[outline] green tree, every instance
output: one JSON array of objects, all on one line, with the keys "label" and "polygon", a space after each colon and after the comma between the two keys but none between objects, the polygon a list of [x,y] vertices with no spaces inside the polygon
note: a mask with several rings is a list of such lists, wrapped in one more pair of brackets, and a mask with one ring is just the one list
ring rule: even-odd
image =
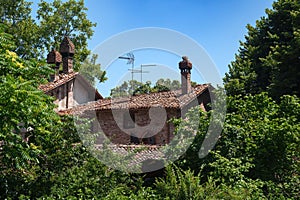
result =
[{"label": "green tree", "polygon": [[33,58],[38,56],[42,56],[43,51],[43,47],[41,45],[41,36],[40,29],[38,25],[31,15],[31,10],[32,12],[31,5],[32,3],[25,0],[15,1],[4,0],[0,0],[0,6],[1,4],[0,13],[1,22],[7,26],[5,31],[13,36],[16,43],[15,49],[13,49],[17,54],[23,58]]},{"label": "green tree", "polygon": [[34,60],[29,60],[25,61],[19,57],[11,50],[15,48],[13,41],[13,37],[3,31],[5,29],[1,24],[0,29],[0,107],[0,139],[1,143],[0,158],[0,182],[1,198],[9,197],[16,198],[19,193],[26,190],[25,184],[36,177],[35,173],[44,151],[41,145],[41,141],[51,141],[51,131],[59,121],[59,118],[54,111],[53,99],[37,89],[38,85],[45,82],[45,79],[51,71],[44,63],[40,63]]},{"label": "green tree", "polygon": [[256,22],[256,27],[247,24],[248,34],[245,38],[246,42],[241,42],[241,46],[235,60],[230,64],[228,74],[227,72],[224,79],[226,90],[229,95],[243,94],[256,94],[266,90],[273,97],[278,100],[282,94],[300,95],[300,84],[299,86],[300,72],[299,68],[300,62],[299,56],[300,52],[299,48],[300,42],[300,15],[299,11],[300,7],[300,2],[293,0],[279,0],[273,3],[273,9],[266,9],[267,17],[263,17]]},{"label": "green tree", "polygon": [[111,90],[110,96],[113,97],[120,97],[127,96],[129,95],[128,90],[129,90],[128,88],[128,84],[125,80],[121,85],[116,87],[112,89]]},{"label": "green tree", "polygon": [[165,79],[162,79],[162,78],[158,80],[157,81],[155,85],[158,86],[156,85],[161,85],[166,87],[170,89],[168,90],[173,90],[180,89],[181,85],[181,83],[177,80],[170,80],[169,78]]},{"label": "green tree", "polygon": [[122,97],[132,95],[135,91],[136,90],[142,86],[144,85],[142,83],[135,80],[130,80],[128,81],[124,81],[121,85],[116,87],[112,89],[111,88],[111,92],[110,96],[113,97]]},{"label": "green tree", "polygon": [[96,85],[95,79],[99,81],[100,82],[104,82],[106,79],[107,81],[106,72],[101,70],[101,68],[100,64],[96,63],[97,61],[98,56],[99,55],[95,54],[83,61],[80,67],[80,74],[95,87],[95,83]]},{"label": "green tree", "polygon": [[[62,196],[61,191],[67,195],[68,189],[72,189],[77,188],[82,189],[87,186],[82,183],[85,181],[79,181],[67,188],[62,188],[61,184],[67,185],[64,181],[65,176],[69,176],[67,180],[90,180],[91,173],[79,175],[79,170],[85,170],[84,163],[89,166],[87,170],[96,174],[95,181],[97,181],[99,187],[93,190],[93,192],[98,192],[100,185],[111,183],[108,187],[114,188],[113,178],[121,177],[120,174],[108,177],[105,176],[109,173],[109,169],[93,161],[88,153],[80,142],[78,132],[82,132],[86,133],[88,122],[87,124],[83,121],[81,126],[75,126],[72,117],[64,116],[59,116],[54,110],[53,98],[47,95],[42,91],[37,89],[40,84],[45,83],[47,78],[53,71],[45,64],[32,59],[26,60],[19,57],[16,53],[12,51],[15,47],[13,40],[13,36],[4,32],[5,28],[1,23],[0,28],[0,140],[0,199],[35,199],[41,197],[51,196],[53,190],[58,187],[62,190],[55,190]],[[90,197],[88,191],[82,191],[86,194],[85,198]],[[74,194],[81,193],[74,190]],[[99,171],[92,171],[95,169],[99,169]]]},{"label": "green tree", "polygon": [[153,86],[154,91],[167,91],[180,89],[181,85],[179,81],[177,80],[172,80],[172,82],[169,78],[165,79],[162,79],[162,78],[158,80],[157,81],[154,87]]},{"label": "green tree", "polygon": [[213,110],[207,113],[202,112],[198,113],[194,111],[187,114],[188,120],[174,120],[174,123],[179,125],[176,130],[178,134],[183,135],[176,141],[179,145],[197,130],[197,134],[191,146],[177,163],[183,169],[191,169],[197,173],[201,171],[204,181],[211,177],[215,180],[217,185],[224,185],[227,187],[237,187],[247,188],[251,191],[261,191],[259,195],[266,195],[267,198],[290,198],[299,199],[300,191],[298,186],[300,170],[299,166],[300,150],[300,114],[300,99],[294,96],[282,96],[279,104],[277,103],[265,93],[254,95],[229,97],[227,107],[229,111],[226,116],[223,131],[214,148],[205,158],[199,160],[198,153],[205,137],[209,126],[211,113]]},{"label": "green tree", "polygon": [[49,2],[41,0],[37,13],[37,19],[32,18],[31,2],[24,0],[18,1],[0,0],[1,9],[0,12],[0,17],[2,21],[7,27],[6,32],[14,36],[16,44],[16,48],[13,50],[22,58],[28,59],[31,58],[43,58],[47,52],[48,52],[53,48],[59,49],[59,45],[65,35],[70,36],[76,47],[76,53],[75,58],[77,65],[74,67],[78,70],[80,62],[84,61],[90,52],[87,48],[87,40],[91,38],[93,34],[92,28],[96,26],[96,24],[91,22],[87,17],[86,13],[87,9],[84,5],[84,0],[70,0],[66,1],[56,0]]},{"label": "green tree", "polygon": [[163,79],[159,79],[153,87],[150,81],[145,82],[144,84],[135,80],[125,81],[119,86],[115,87],[116,88],[111,89],[111,93],[110,96],[113,97],[129,96],[131,94],[135,95],[140,94],[147,94],[155,92],[162,92],[167,91],[180,89],[181,85],[179,81],[177,80]]},{"label": "green tree", "polygon": [[6,25],[6,30],[5,31],[13,36],[16,45],[12,51],[16,52],[20,57],[28,60],[32,58],[44,59],[46,54],[53,48],[59,49],[59,46],[64,36],[70,37],[76,48],[74,63],[74,69],[81,72],[93,85],[95,82],[95,78],[102,82],[106,80],[105,73],[100,69],[100,65],[95,63],[97,58],[95,55],[87,56],[91,53],[87,48],[87,40],[91,38],[93,34],[92,28],[97,25],[91,22],[87,17],[86,13],[87,9],[84,5],[84,1],[82,0],[77,1],[73,0],[64,1],[58,0],[50,2],[41,0],[41,1],[38,5],[37,17],[33,20],[31,7],[32,3],[25,0],[17,1],[0,0],[1,9],[0,10],[0,16],[2,23]]},{"label": "green tree", "polygon": [[[49,2],[42,0],[39,4],[39,8],[37,12],[37,18],[39,21],[40,27],[39,25],[43,48],[48,51],[54,47],[58,49],[59,45],[62,40],[63,36],[69,36],[73,42],[76,47],[75,61],[83,62],[90,53],[90,52],[87,48],[87,40],[91,38],[93,34],[92,26],[93,28],[97,25],[91,22],[87,17],[86,13],[87,9],[84,4],[84,0],[70,0],[66,1],[56,0]],[[75,66],[75,69],[77,69],[81,66]]]},{"label": "green tree", "polygon": [[206,182],[203,182],[201,179],[203,178],[201,173],[195,175],[193,171],[189,170],[183,170],[179,168],[174,165],[169,165],[166,169],[166,175],[165,179],[158,179],[155,184],[155,189],[156,199],[178,199],[182,200],[191,199],[196,200],[209,199],[234,199],[238,200],[249,199],[263,199],[261,194],[259,190],[251,190],[249,187],[245,186],[232,187],[227,185],[220,185],[210,176]]},{"label": "green tree", "polygon": [[143,84],[134,90],[133,95],[144,94],[150,94],[148,93],[152,92],[151,83],[152,82],[148,81],[144,84]]}]

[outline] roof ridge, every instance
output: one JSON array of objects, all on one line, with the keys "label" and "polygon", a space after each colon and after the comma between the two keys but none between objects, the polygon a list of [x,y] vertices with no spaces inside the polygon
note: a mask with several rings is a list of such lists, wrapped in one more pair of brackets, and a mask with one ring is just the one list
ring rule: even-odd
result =
[{"label": "roof ridge", "polygon": [[89,102],[88,104],[78,106],[68,110],[63,113],[67,114],[71,114],[82,113],[89,110],[100,110],[123,109],[131,109],[146,108],[159,106],[167,108],[180,108],[188,104],[194,100],[206,90],[209,86],[209,84],[201,84],[194,88],[190,93],[181,95],[176,95],[176,92],[161,92],[136,96],[125,97],[111,98],[100,99],[96,101]]}]

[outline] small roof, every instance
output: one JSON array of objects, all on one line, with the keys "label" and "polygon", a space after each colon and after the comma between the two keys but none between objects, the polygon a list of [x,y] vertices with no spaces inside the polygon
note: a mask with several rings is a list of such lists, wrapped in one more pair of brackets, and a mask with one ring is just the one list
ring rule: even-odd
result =
[{"label": "small roof", "polygon": [[[110,144],[112,145],[107,145],[106,148],[107,148],[115,153],[117,153],[124,156],[127,156],[129,152],[136,152],[136,154],[134,156],[135,160],[136,158],[135,162],[141,162],[145,160],[150,158],[153,159],[161,159],[163,158],[163,154],[161,150],[161,148],[164,146],[154,145],[136,145],[132,144],[128,145],[120,144]],[[96,144],[94,147],[99,150],[103,150],[103,145],[101,144]]]},{"label": "small roof", "polygon": [[69,37],[65,36],[61,44],[60,45],[60,53],[69,53],[74,54],[75,52],[75,46],[72,41],[71,41]]},{"label": "small roof", "polygon": [[53,49],[51,50],[53,51],[49,52],[49,54],[47,56],[47,63],[50,64],[62,63],[62,58],[61,54],[57,51]]},{"label": "small roof", "polygon": [[45,84],[40,85],[39,88],[40,89],[44,91],[45,93],[49,92],[62,85],[74,79],[78,74],[78,72],[72,72],[68,74],[59,74],[59,76],[58,80],[57,80],[53,82],[49,82]]},{"label": "small roof", "polygon": [[[93,147],[95,148],[93,152],[96,154],[98,153],[103,154],[103,152],[108,151],[109,151],[124,158],[125,159],[123,163],[122,162],[122,166],[126,166],[130,171],[130,168],[137,170],[137,168],[131,168],[137,166],[138,166],[144,162],[150,159],[150,160],[161,161],[166,159],[166,157],[163,152],[163,150],[165,146],[151,145],[135,145],[129,144],[131,145],[115,144],[105,145],[105,148],[103,148],[103,144],[97,144]],[[140,172],[143,172],[141,167]]]},{"label": "small roof", "polygon": [[48,93],[57,88],[76,78],[78,78],[84,82],[88,87],[95,90],[95,97],[98,99],[103,99],[102,95],[87,81],[77,72],[70,72],[72,73],[64,74],[59,74],[59,79],[53,82],[49,82],[45,84],[40,85],[39,88],[41,90],[45,92],[46,93]]},{"label": "small roof", "polygon": [[74,107],[60,112],[61,115],[68,114],[80,114],[86,111],[99,110],[105,110],[128,109],[135,109],[155,107],[174,108],[181,108],[187,105],[209,88],[211,84],[201,84],[194,87],[190,93],[182,95],[180,90],[164,92],[160,92],[127,97],[108,99],[110,98],[102,99],[97,100],[99,101],[92,102]]}]

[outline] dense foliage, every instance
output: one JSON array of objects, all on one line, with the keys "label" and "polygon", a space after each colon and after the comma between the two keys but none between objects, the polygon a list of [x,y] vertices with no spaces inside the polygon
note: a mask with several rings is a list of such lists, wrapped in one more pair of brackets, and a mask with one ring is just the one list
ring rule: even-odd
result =
[{"label": "dense foliage", "polygon": [[[0,116],[0,199],[35,198],[74,198],[98,196],[100,195],[105,196],[108,191],[119,185],[123,185],[130,181],[128,176],[115,171],[110,170],[90,155],[80,143],[80,139],[78,135],[79,128],[74,126],[72,118],[58,116],[54,111],[53,98],[45,94],[40,90],[37,89],[39,84],[45,83],[47,76],[53,71],[44,63],[40,63],[34,60],[25,60],[20,58],[11,50],[15,48],[12,42],[12,36],[4,32],[4,28],[1,24],[0,29]],[[106,187],[103,186],[106,179]],[[94,181],[90,178],[94,176]]]},{"label": "dense foliage", "polygon": [[[190,120],[181,120],[180,126],[178,130],[181,134],[187,135],[191,132],[183,127],[192,127],[196,124],[199,124],[198,133],[193,143],[185,154],[177,163],[182,169],[193,169],[196,173],[201,172],[204,181],[212,178],[217,185],[223,185],[235,188],[241,187],[251,191],[249,194],[258,195],[262,197],[269,198],[273,197],[277,199],[281,197],[299,198],[300,192],[298,185],[300,181],[300,99],[294,96],[283,96],[278,104],[264,93],[252,96],[240,97],[232,97],[228,98],[228,105],[229,113],[227,113],[223,131],[213,151],[203,159],[199,159],[198,154],[208,128],[210,117],[210,113],[204,113],[200,112],[199,117],[194,117],[196,112],[191,112]],[[257,194],[253,194],[254,190]]]},{"label": "dense foliage", "polygon": [[257,21],[255,27],[248,25],[248,34],[245,42],[241,42],[241,46],[234,62],[230,63],[229,70],[224,79],[227,93],[231,95],[244,94],[256,94],[266,90],[273,98],[278,100],[281,95],[287,94],[300,96],[300,87],[299,83],[300,75],[300,25],[300,2],[297,0],[279,0],[273,4],[273,9],[266,9],[267,16]]},{"label": "dense foliage", "polygon": [[[75,59],[77,63],[83,62],[90,53],[90,50],[87,49],[87,40],[91,38],[93,34],[92,28],[96,26],[96,24],[91,22],[87,17],[86,13],[87,9],[84,4],[83,0],[78,1],[74,0],[63,1],[59,0],[50,1],[40,1],[36,15],[33,15],[31,7],[32,2],[24,0],[18,1],[4,0],[0,0],[0,14],[1,22],[6,25],[6,32],[13,36],[17,47],[14,50],[19,56],[26,59],[35,58],[43,58],[45,53],[48,53],[52,48],[59,49],[59,45],[65,35],[66,36],[70,37],[76,47]],[[76,69],[81,65],[75,65]]]},{"label": "dense foliage", "polygon": [[12,50],[19,56],[24,59],[38,58],[40,60],[44,60],[47,53],[54,49],[59,50],[59,46],[62,41],[64,36],[68,36],[71,39],[75,46],[76,50],[74,57],[74,69],[84,75],[91,84],[94,84],[96,80],[103,83],[107,78],[105,72],[101,70],[100,64],[97,63],[97,55],[90,55],[91,51],[87,49],[87,41],[93,36],[93,29],[91,29],[97,25],[89,20],[86,13],[87,9],[84,4],[84,0],[71,0],[65,1],[57,0],[49,2],[41,0],[38,5],[36,16],[34,19],[31,7],[33,3],[25,0],[18,1],[0,0],[0,14],[1,22],[6,25],[4,31],[12,35],[16,45]]},{"label": "dense foliage", "polygon": [[[256,28],[251,28],[245,42],[225,78],[227,93],[227,113],[222,132],[215,146],[205,158],[199,158],[199,151],[208,130],[212,114],[218,110],[204,112],[197,107],[187,113],[185,119],[173,119],[172,121],[176,126],[175,134],[181,134],[173,143],[180,145],[190,142],[190,135],[194,136],[193,142],[185,153],[174,163],[166,167],[164,177],[156,179],[150,187],[145,185],[141,176],[134,174],[128,174],[109,168],[91,155],[81,143],[78,133],[88,125],[83,122],[75,127],[72,118],[59,116],[54,111],[53,99],[37,89],[40,84],[46,82],[49,74],[53,72],[46,64],[27,57],[18,56],[16,46],[13,41],[22,42],[6,32],[8,28],[0,24],[0,199],[151,199],[300,199],[300,102],[297,81],[299,61],[295,57],[297,50],[296,46],[298,39],[297,32],[299,5],[299,0],[280,0],[274,4],[274,9],[267,11],[269,17],[259,20]],[[8,1],[8,7],[5,11],[6,15],[13,16],[12,21],[25,18],[29,4],[24,1]],[[133,90],[125,83],[115,90],[115,95],[119,96],[131,94]],[[161,80],[156,89],[163,91],[172,87],[170,80]],[[149,82],[140,86],[136,93],[147,93],[154,89]],[[98,66],[93,56],[88,62]],[[286,93],[297,95],[282,95]],[[89,70],[88,63],[85,67]]]}]

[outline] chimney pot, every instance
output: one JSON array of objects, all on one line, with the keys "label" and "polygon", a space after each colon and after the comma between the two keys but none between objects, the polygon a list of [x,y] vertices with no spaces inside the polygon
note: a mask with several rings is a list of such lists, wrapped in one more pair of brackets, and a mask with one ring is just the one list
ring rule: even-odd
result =
[{"label": "chimney pot", "polygon": [[179,68],[181,71],[181,80],[182,94],[186,94],[191,92],[191,74],[192,64],[189,60],[187,56],[183,56],[182,59],[183,60],[179,62]]},{"label": "chimney pot", "polygon": [[51,74],[50,80],[51,79],[50,81],[54,81],[58,80],[59,76],[59,69],[60,65],[62,62],[62,56],[59,52],[54,49],[52,49],[52,50],[47,56],[47,63],[50,64],[55,64],[54,68],[55,72],[52,76]]},{"label": "chimney pot", "polygon": [[73,71],[73,58],[75,51],[75,46],[71,40],[66,36],[65,36],[61,44],[60,45],[60,52],[62,56],[63,68],[63,73],[67,74]]}]

